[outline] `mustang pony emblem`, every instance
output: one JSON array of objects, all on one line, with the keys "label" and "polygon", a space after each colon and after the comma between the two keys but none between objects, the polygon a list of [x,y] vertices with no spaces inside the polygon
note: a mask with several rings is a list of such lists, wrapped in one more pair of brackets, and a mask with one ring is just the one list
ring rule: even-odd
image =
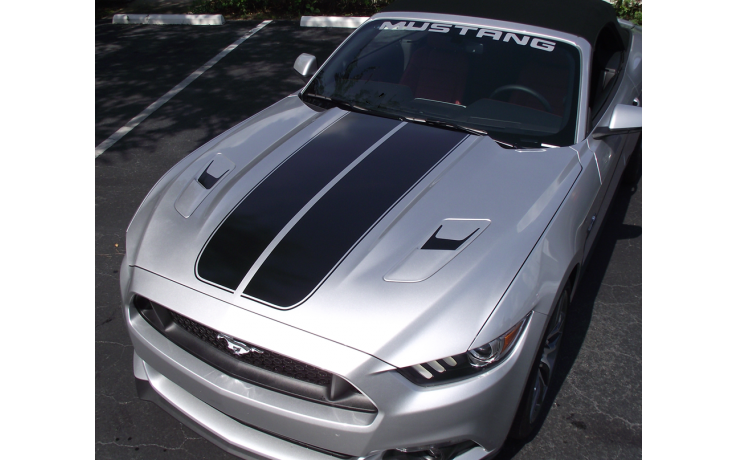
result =
[{"label": "mustang pony emblem", "polygon": [[239,341],[233,338],[223,334],[218,334],[217,337],[218,340],[224,340],[227,344],[228,349],[233,353],[238,356],[244,355],[253,352],[263,354],[263,351]]}]

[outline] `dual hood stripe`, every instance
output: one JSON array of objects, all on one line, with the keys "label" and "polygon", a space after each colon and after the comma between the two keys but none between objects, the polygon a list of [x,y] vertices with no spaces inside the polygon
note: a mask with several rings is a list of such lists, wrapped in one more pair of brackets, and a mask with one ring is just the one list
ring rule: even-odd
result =
[{"label": "dual hood stripe", "polygon": [[336,176],[301,209],[279,233],[272,241],[251,267],[243,280],[241,280],[236,292],[243,292],[245,288],[250,282],[265,261],[271,254],[276,247],[291,230],[312,207],[323,198],[326,193],[358,164],[361,162],[386,140],[392,136],[407,123],[403,121],[357,158],[346,168]]},{"label": "dual hood stripe", "polygon": [[281,308],[290,308],[302,302],[311,294],[375,225],[425,176],[467,136],[463,133],[408,123],[379,146],[340,180],[303,216],[274,249],[247,285],[243,294],[247,297]]},{"label": "dual hood stripe", "polygon": [[349,113],[312,139],[284,162],[252,190],[236,207],[215,232],[205,246],[196,265],[196,274],[200,279],[234,291],[261,254],[282,229],[318,192],[357,158],[401,122],[390,119]]}]

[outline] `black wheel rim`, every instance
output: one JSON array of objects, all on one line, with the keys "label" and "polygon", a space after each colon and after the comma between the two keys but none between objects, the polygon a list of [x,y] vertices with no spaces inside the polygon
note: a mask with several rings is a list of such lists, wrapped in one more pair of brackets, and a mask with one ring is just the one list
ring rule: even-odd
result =
[{"label": "black wheel rim", "polygon": [[556,363],[565,322],[569,300],[568,293],[564,292],[552,317],[544,341],[541,358],[536,371],[534,386],[532,390],[530,409],[529,416],[530,423],[534,422],[538,416],[544,403],[549,387],[553,370]]}]

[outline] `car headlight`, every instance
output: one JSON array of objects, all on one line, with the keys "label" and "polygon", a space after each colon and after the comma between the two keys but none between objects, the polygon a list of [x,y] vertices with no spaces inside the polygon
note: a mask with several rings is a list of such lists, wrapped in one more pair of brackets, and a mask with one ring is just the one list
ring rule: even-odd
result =
[{"label": "car headlight", "polygon": [[460,354],[400,369],[399,372],[415,384],[429,386],[461,379],[486,371],[502,361],[511,353],[523,332],[530,316],[531,312],[510,329],[495,339],[481,346]]}]

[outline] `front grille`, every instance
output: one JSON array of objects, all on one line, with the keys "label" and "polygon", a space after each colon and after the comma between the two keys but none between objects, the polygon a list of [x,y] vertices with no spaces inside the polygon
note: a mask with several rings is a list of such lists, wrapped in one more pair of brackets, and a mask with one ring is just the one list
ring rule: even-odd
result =
[{"label": "front grille", "polygon": [[[166,307],[141,296],[135,295],[130,315],[139,314],[152,326],[172,342],[202,361],[234,378],[317,403],[350,410],[375,413],[377,409],[373,403],[350,383],[341,377],[302,362],[242,341],[238,338],[226,336],[218,331],[182,315]],[[242,354],[237,354],[234,349]]]},{"label": "front grille", "polygon": [[218,332],[197,322],[178,314],[174,311],[168,310],[174,322],[191,334],[239,360],[256,367],[288,377],[323,386],[327,386],[331,384],[332,375],[320,369],[304,363],[264,349],[262,354],[255,352],[239,355],[234,354],[228,349],[226,340],[221,339],[217,340]]}]

